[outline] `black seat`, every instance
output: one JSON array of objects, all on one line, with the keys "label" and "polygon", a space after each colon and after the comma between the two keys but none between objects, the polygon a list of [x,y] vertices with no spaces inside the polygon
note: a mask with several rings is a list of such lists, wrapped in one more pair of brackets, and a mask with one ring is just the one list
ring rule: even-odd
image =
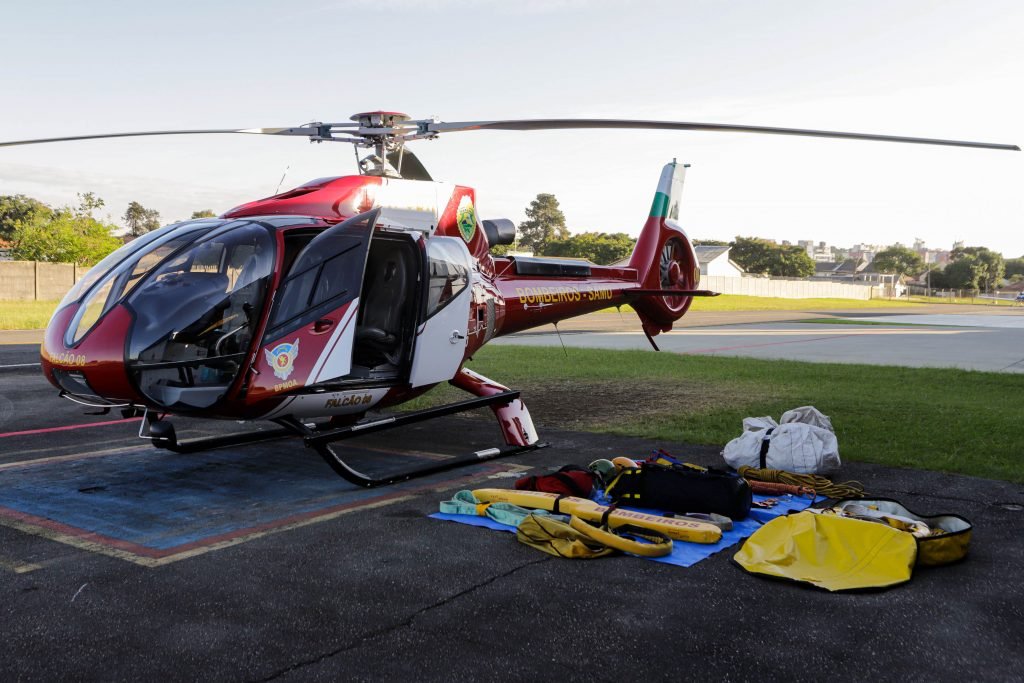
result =
[{"label": "black seat", "polygon": [[366,365],[373,365],[382,356],[394,364],[396,360],[390,356],[400,349],[402,314],[407,293],[407,275],[402,252],[398,249],[387,249],[377,253],[371,252],[367,267],[367,274],[363,290],[363,298],[360,305],[360,320],[355,333],[358,361],[364,360]]}]

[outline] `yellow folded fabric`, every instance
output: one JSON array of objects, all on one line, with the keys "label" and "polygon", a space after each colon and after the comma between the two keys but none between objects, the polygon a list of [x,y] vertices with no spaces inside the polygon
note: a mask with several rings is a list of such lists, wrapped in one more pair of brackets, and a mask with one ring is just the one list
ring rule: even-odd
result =
[{"label": "yellow folded fabric", "polygon": [[912,535],[883,524],[834,516],[802,512],[773,519],[749,537],[734,557],[735,561],[748,572],[800,581],[833,591],[893,586],[910,580],[918,547]]}]

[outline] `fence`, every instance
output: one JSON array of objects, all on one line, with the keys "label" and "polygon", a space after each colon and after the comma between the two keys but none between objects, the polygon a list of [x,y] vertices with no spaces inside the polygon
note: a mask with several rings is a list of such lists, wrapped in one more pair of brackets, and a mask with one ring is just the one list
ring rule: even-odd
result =
[{"label": "fence", "polygon": [[73,264],[26,261],[0,261],[0,300],[60,300],[77,280],[86,273],[87,268]]},{"label": "fence", "polygon": [[736,294],[763,297],[772,297],[798,299],[807,298],[836,298],[866,300],[887,296],[883,287],[866,284],[855,284],[813,280],[779,279],[751,277],[701,276],[700,288],[719,292],[723,294]]}]

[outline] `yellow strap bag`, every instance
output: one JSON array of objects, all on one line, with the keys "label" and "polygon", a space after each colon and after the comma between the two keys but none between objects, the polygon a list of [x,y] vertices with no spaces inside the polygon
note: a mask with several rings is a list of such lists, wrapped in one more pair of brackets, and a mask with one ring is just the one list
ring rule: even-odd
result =
[{"label": "yellow strap bag", "polygon": [[837,516],[802,512],[773,519],[750,536],[733,558],[745,570],[752,573],[804,582],[831,591],[890,587],[910,580],[917,553],[917,543],[912,535],[883,524]]}]

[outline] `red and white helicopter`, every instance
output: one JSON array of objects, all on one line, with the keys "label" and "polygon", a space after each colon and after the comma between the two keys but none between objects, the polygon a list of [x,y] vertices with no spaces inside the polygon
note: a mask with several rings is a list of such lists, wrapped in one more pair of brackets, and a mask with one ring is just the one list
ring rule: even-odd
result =
[{"label": "red and white helicopter", "polygon": [[[1018,150],[1011,145],[769,127],[657,121],[564,119],[445,122],[380,111],[358,114],[345,123],[314,123],[292,128],[228,129],[138,132],[13,141],[0,146],[115,137],[229,133],[298,136],[317,142],[340,141],[375,150],[359,162],[360,175],[316,179],[283,193],[236,207],[219,217],[174,223],[129,242],[90,270],[63,299],[49,323],[41,350],[43,371],[63,397],[90,407],[146,416],[140,434],[162,448],[183,452],[293,435],[317,450],[340,476],[362,486],[376,486],[536,448],[540,438],[518,393],[463,366],[490,339],[625,303],[633,306],[649,339],[672,328],[698,295],[699,269],[690,240],[677,220],[685,166],[672,161],[662,169],[651,209],[627,267],[600,266],[580,260],[493,256],[490,248],[513,243],[516,227],[506,219],[481,220],[472,187],[433,180],[405,143],[455,131],[625,128],[761,133]],[[499,421],[506,445],[379,478],[354,470],[331,445],[342,439],[488,405]],[[280,428],[178,442],[169,415],[275,422]],[[444,380],[474,396],[470,399],[428,410],[367,419],[366,413],[410,401]]]}]

